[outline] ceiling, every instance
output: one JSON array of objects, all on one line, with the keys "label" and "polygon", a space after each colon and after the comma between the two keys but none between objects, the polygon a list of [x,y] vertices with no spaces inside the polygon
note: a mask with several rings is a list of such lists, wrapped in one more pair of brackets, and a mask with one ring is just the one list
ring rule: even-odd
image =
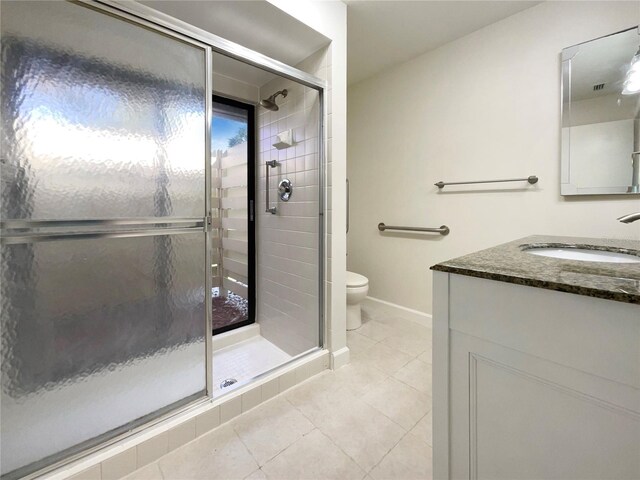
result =
[{"label": "ceiling", "polygon": [[[263,0],[207,1],[195,0],[142,0],[141,3],[204,30],[285,63],[294,66],[307,57],[329,43],[328,39],[268,2]],[[244,68],[236,62],[219,57],[214,69],[219,73],[238,78],[254,85],[262,85],[271,78],[272,74],[253,67]]]},{"label": "ceiling", "polygon": [[394,65],[402,63],[419,55],[542,2],[538,1],[415,1],[390,0],[382,1],[344,0],[348,7],[348,83],[352,84],[374,75]]}]

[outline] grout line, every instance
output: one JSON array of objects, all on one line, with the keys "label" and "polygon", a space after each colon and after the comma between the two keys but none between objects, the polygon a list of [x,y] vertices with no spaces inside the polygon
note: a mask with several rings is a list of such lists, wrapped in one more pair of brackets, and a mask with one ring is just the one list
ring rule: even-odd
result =
[{"label": "grout line", "polygon": [[[260,470],[261,466],[258,460],[251,450],[246,444],[236,429],[237,422],[233,421],[243,416],[247,412],[243,412],[229,422],[232,429],[234,433],[240,442],[245,448],[250,455],[254,460]],[[264,404],[262,402],[258,407]]]},{"label": "grout line", "polygon": [[399,444],[409,433],[408,430],[382,457],[371,469],[368,473],[372,472],[374,469],[378,467],[389,454],[392,450],[396,448]]}]

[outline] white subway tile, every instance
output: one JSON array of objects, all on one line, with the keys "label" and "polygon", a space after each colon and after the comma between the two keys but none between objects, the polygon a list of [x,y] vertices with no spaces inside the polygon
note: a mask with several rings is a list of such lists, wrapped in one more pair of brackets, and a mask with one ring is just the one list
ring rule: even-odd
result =
[{"label": "white subway tile", "polygon": [[221,407],[217,406],[201,414],[196,417],[196,437],[204,434],[220,425],[220,408]]},{"label": "white subway tile", "polygon": [[279,377],[279,389],[281,393],[292,387],[296,384],[296,371],[292,370],[283,374]]},{"label": "white subway tile", "polygon": [[168,432],[163,432],[141,443],[136,446],[137,452],[137,468],[140,468],[158,459],[169,451],[169,437]]},{"label": "white subway tile", "polygon": [[269,381],[265,383],[261,386],[262,392],[262,401],[266,401],[276,396],[279,392],[279,383],[277,378]]},{"label": "white subway tile", "polygon": [[168,449],[171,451],[189,442],[195,438],[196,434],[196,419],[192,418],[173,428],[168,431]]},{"label": "white subway tile", "polygon": [[242,400],[240,396],[229,399],[220,405],[220,420],[222,424],[234,418],[242,413]]},{"label": "white subway tile", "polygon": [[245,412],[259,405],[262,401],[262,395],[260,386],[256,386],[249,391],[242,394],[242,411]]},{"label": "white subway tile", "polygon": [[102,480],[102,474],[101,465],[97,464],[74,475],[68,478],[68,480]]},{"label": "white subway tile", "polygon": [[102,479],[105,480],[116,480],[122,478],[137,469],[137,461],[136,448],[133,447],[105,460],[101,463]]}]

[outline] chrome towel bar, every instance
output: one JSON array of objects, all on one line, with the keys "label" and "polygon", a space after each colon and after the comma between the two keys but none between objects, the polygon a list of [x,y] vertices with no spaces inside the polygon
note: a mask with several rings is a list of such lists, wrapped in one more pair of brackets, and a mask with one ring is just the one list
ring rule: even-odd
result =
[{"label": "chrome towel bar", "polygon": [[394,226],[387,226],[382,222],[378,224],[378,230],[381,231],[391,230],[402,231],[423,232],[438,233],[442,235],[446,235],[450,233],[449,226],[443,225],[437,228],[414,227]]},{"label": "chrome towel bar", "polygon": [[447,185],[456,185],[471,184],[494,183],[511,182],[522,181],[526,181],[530,184],[534,184],[538,182],[538,177],[534,175],[524,178],[509,179],[497,180],[493,180],[473,181],[451,182],[444,182],[440,181],[434,184],[436,186],[440,189]]}]

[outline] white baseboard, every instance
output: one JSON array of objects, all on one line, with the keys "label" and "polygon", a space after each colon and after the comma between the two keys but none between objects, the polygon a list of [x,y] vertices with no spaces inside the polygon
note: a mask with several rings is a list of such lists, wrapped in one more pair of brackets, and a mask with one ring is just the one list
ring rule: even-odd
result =
[{"label": "white baseboard", "polygon": [[331,352],[331,369],[335,370],[343,366],[348,364],[350,360],[350,351],[348,347],[344,347],[334,352]]},{"label": "white baseboard", "polygon": [[364,302],[370,302],[379,308],[381,307],[387,310],[392,314],[405,318],[418,324],[432,328],[432,315],[389,302],[369,296],[367,296]]}]

